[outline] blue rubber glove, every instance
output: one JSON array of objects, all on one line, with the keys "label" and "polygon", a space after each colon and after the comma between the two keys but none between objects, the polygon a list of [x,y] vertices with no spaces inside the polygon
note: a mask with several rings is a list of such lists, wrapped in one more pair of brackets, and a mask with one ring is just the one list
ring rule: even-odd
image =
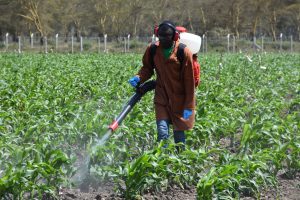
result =
[{"label": "blue rubber glove", "polygon": [[132,85],[130,86],[136,87],[140,81],[140,78],[137,76],[132,77],[131,80],[130,78],[128,82]]},{"label": "blue rubber glove", "polygon": [[190,119],[189,118],[192,114],[192,110],[190,109],[184,109],[183,114],[183,118],[186,120]]}]

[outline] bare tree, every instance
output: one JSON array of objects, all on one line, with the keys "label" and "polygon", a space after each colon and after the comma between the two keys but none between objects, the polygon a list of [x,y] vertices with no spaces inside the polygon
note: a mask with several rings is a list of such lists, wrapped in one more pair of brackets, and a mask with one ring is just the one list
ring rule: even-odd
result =
[{"label": "bare tree", "polygon": [[247,16],[251,16],[250,21],[251,25],[250,36],[252,38],[256,35],[257,29],[258,24],[261,19],[264,15],[264,9],[266,5],[266,1],[270,1],[268,0],[251,0],[253,1],[249,1],[245,6],[249,7],[248,8]]},{"label": "bare tree", "polygon": [[170,6],[169,4],[169,0],[153,0],[149,6],[152,6],[148,9],[151,10],[151,16],[154,23],[158,24],[162,21],[169,18],[170,13],[166,11],[168,10],[166,9]]},{"label": "bare tree", "polygon": [[71,31],[76,37],[79,42],[80,36],[82,36],[84,28],[85,28],[84,25],[87,18],[88,13],[85,8],[88,4],[86,4],[84,0],[73,0],[71,6],[69,7],[68,14],[71,20]]},{"label": "bare tree", "polygon": [[240,34],[242,12],[242,7],[244,3],[244,1],[242,0],[232,0],[231,5],[230,3],[229,13],[231,21],[231,27],[232,31],[237,38],[239,38]]},{"label": "bare tree", "polygon": [[[281,13],[281,17],[285,17],[284,18],[285,23],[288,23],[288,26],[293,27],[294,27],[296,34],[294,35],[298,35],[298,40],[300,40],[300,0],[297,0],[293,2],[292,3],[285,6]],[[284,27],[282,28],[286,28],[288,27]]]},{"label": "bare tree", "polygon": [[49,1],[37,0],[0,0],[0,34],[4,34],[6,31],[24,33],[38,33],[43,36],[60,32],[67,36],[71,33],[77,36],[92,34],[102,34],[107,33],[116,37],[129,33],[133,35],[147,34],[151,33],[155,24],[157,25],[164,20],[173,20],[175,24],[185,26],[189,31],[197,33],[204,33],[209,32],[218,35],[223,35],[229,33],[236,35],[238,38],[242,34],[250,34],[251,38],[257,34],[259,30],[265,34],[271,36],[275,41],[277,33],[286,29],[292,30],[294,35],[298,34],[300,39],[300,0],[254,0],[250,1],[242,0],[229,0],[225,1],[213,0],[188,0],[184,1],[176,0],[154,0],[150,1],[130,0],[92,0],[88,1],[82,0],[53,0]]},{"label": "bare tree", "polygon": [[41,6],[40,6],[42,2],[41,0],[30,0],[26,1],[21,1],[21,4],[24,11],[24,14],[19,14],[20,16],[29,21],[33,24],[42,37],[46,36],[47,31],[45,25],[45,23],[42,18],[39,10]]},{"label": "bare tree", "polygon": [[129,4],[129,13],[128,11],[129,17],[129,24],[131,25],[130,28],[132,30],[132,34],[135,35],[137,35],[138,24],[139,24],[143,17],[143,12],[145,8],[144,5],[143,7],[144,2],[139,0],[130,0],[128,6]]},{"label": "bare tree", "polygon": [[96,23],[99,28],[99,31],[104,34],[107,33],[107,23],[109,19],[110,7],[110,1],[106,0],[93,0],[94,8],[96,18]]},{"label": "bare tree", "polygon": [[[111,8],[110,6],[111,16],[111,23],[112,25],[110,26],[112,34],[115,36],[120,36],[121,34],[125,34],[127,25],[127,20],[129,16],[128,13],[129,12],[125,9],[129,9],[124,5],[128,4],[128,1],[124,0],[116,0],[111,2]],[[122,4],[125,7],[122,9],[120,9]]]},{"label": "bare tree", "polygon": [[266,6],[264,12],[265,13],[267,17],[267,21],[269,25],[269,28],[273,41],[276,41],[276,26],[278,18],[278,14],[281,8],[277,7],[281,4],[281,1],[279,0],[271,0],[266,2],[267,5]]}]

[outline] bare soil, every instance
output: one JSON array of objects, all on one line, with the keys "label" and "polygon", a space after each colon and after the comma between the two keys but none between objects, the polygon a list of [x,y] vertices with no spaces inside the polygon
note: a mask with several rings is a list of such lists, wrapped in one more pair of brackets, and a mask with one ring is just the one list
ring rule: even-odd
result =
[{"label": "bare soil", "polygon": [[[293,179],[288,179],[283,176],[278,176],[278,189],[271,188],[262,192],[259,199],[264,200],[278,200],[276,199],[285,200],[300,200],[300,173]],[[112,184],[106,184],[100,186],[97,190],[95,189],[89,188],[88,192],[83,192],[78,189],[61,189],[60,194],[60,200],[89,200],[93,199],[100,200],[121,200],[125,198],[115,193]],[[139,199],[148,200],[196,200],[196,187],[186,189],[176,188],[176,187],[164,192],[151,193],[147,193],[141,196]],[[244,197],[240,200],[254,200],[257,198],[251,197]]]}]

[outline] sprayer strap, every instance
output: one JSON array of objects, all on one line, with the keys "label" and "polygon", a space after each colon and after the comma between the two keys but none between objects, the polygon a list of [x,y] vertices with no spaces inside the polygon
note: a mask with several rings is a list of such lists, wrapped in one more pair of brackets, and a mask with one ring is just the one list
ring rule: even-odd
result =
[{"label": "sprayer strap", "polygon": [[177,53],[176,56],[179,61],[182,67],[182,64],[184,60],[184,48],[187,46],[185,44],[181,43],[180,43],[178,47]]},{"label": "sprayer strap", "polygon": [[157,46],[155,42],[151,44],[150,47],[150,63],[155,69],[154,62],[154,57],[156,52]]}]

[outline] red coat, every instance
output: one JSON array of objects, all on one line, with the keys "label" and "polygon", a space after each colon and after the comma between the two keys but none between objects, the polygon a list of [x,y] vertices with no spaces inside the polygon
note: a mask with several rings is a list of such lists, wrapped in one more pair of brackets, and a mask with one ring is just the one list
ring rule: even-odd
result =
[{"label": "red coat", "polygon": [[[142,83],[151,78],[155,71],[157,76],[154,100],[155,105],[156,119],[158,120],[165,119],[169,119],[173,125],[173,130],[187,130],[193,128],[195,116],[195,92],[193,70],[192,64],[193,62],[191,51],[187,48],[184,49],[184,60],[182,66],[176,56],[179,42],[176,42],[173,51],[168,59],[164,57],[161,46],[157,47],[154,59],[155,69],[152,67],[150,59],[150,46],[147,48],[143,57],[143,66],[137,74],[140,78]],[[182,118],[184,109],[190,109],[194,112],[187,121]]]}]

